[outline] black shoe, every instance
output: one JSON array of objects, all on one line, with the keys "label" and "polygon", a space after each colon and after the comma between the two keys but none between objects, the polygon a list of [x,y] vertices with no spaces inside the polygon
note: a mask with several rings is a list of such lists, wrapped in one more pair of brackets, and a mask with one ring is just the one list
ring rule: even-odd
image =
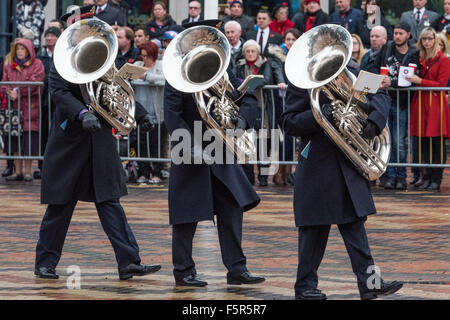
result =
[{"label": "black shoe", "polygon": [[227,284],[233,284],[237,285],[244,284],[253,284],[260,283],[265,281],[265,278],[260,276],[253,276],[247,271],[235,276],[230,274],[232,273],[227,273]]},{"label": "black shoe", "polygon": [[384,186],[385,189],[394,189],[395,187],[395,178],[393,178],[389,177],[385,183]]},{"label": "black shoe", "polygon": [[407,188],[406,180],[404,179],[402,179],[398,181],[397,182],[395,186],[395,189],[400,190],[406,190]]},{"label": "black shoe", "polygon": [[134,276],[142,276],[156,272],[161,269],[161,265],[155,265],[131,264],[126,267],[120,270],[119,271],[119,276],[120,280],[126,280],[131,278]]},{"label": "black shoe", "polygon": [[41,267],[35,269],[34,274],[40,278],[53,279],[58,279],[59,277],[59,276],[53,268],[49,267]]},{"label": "black shoe", "polygon": [[327,296],[319,290],[317,289],[309,289],[302,292],[298,293],[295,294],[295,300],[326,300],[327,298]]},{"label": "black shoe", "polygon": [[403,284],[401,281],[394,281],[390,282],[382,282],[381,288],[379,289],[375,289],[365,293],[361,293],[360,296],[361,296],[361,300],[368,300],[375,299],[380,296],[388,295],[396,292],[402,288]]},{"label": "black shoe", "polygon": [[267,181],[267,177],[265,176],[258,176],[259,184],[261,186],[266,186],[268,185]]},{"label": "black shoe", "polygon": [[5,178],[6,181],[22,181],[24,178],[23,174],[13,174]]},{"label": "black shoe", "polygon": [[420,177],[421,176],[413,176],[413,177],[409,182],[409,184],[413,185],[417,183],[419,181]]},{"label": "black shoe", "polygon": [[182,279],[176,279],[176,285],[181,286],[186,286],[203,287],[208,285],[209,284],[205,281],[201,280],[201,278],[196,274],[192,274]]},{"label": "black shoe", "polygon": [[427,189],[429,191],[439,191],[440,189],[440,184],[436,182],[431,182],[431,183]]},{"label": "black shoe", "polygon": [[33,176],[34,179],[41,179],[41,171],[37,170],[38,171],[34,171]]},{"label": "black shoe", "polygon": [[418,188],[418,190],[427,190],[431,183],[430,180],[424,180],[422,186],[421,184]]},{"label": "black shoe", "polygon": [[2,171],[2,176],[5,177],[11,176],[13,174],[14,170],[14,166],[7,166],[3,172]]}]

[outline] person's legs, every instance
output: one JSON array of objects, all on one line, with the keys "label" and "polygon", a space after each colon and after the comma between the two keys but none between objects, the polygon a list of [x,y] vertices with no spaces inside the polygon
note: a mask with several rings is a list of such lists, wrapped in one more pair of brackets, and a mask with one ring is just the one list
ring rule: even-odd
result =
[{"label": "person's legs", "polygon": [[172,226],[172,260],[174,268],[173,273],[176,281],[180,280],[190,275],[196,275],[195,264],[192,255],[193,240],[197,226],[197,222],[193,222],[195,223],[177,224]]},{"label": "person's legs", "polygon": [[35,265],[36,269],[43,267],[55,269],[60,259],[62,250],[67,232],[77,200],[73,200],[65,205],[48,205],[48,206],[42,221],[39,234],[39,239],[36,248],[36,256]]},{"label": "person's legs", "polygon": [[330,225],[325,225],[321,226],[312,226],[300,227],[298,231],[298,262],[297,277],[295,285],[295,291],[296,295],[309,290],[317,289],[318,283],[318,278],[317,271],[323,258],[328,238],[330,227]]},{"label": "person's legs", "polygon": [[119,270],[133,263],[139,265],[141,261],[139,255],[139,248],[135,238],[126,218],[125,213],[119,201],[120,200],[110,200],[100,203],[95,203],[102,226],[110,241],[113,247],[118,265]]}]

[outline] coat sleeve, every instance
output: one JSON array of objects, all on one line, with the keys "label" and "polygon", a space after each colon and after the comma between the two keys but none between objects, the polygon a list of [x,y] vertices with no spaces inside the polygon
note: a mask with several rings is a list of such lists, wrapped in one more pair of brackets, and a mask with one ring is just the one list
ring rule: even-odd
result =
[{"label": "coat sleeve", "polygon": [[164,91],[164,116],[165,124],[168,130],[169,134],[173,134],[174,131],[178,129],[186,129],[193,134],[190,128],[183,118],[183,93],[179,91],[174,88],[166,81]]},{"label": "coat sleeve", "polygon": [[370,97],[367,104],[370,109],[366,110],[368,113],[368,117],[367,119],[375,123],[380,133],[386,125],[389,114],[390,107],[391,101],[390,97],[382,90],[378,90],[378,92]]},{"label": "coat sleeve", "polygon": [[437,64],[431,68],[439,68],[438,77],[435,79],[422,79],[421,86],[426,87],[446,87],[448,83],[450,76],[450,61],[447,57],[443,56],[441,56],[439,63],[435,63]]},{"label": "coat sleeve", "polygon": [[140,102],[136,101],[135,102],[135,119],[138,124],[139,124],[143,117],[148,114],[148,111],[144,108]]},{"label": "coat sleeve", "polygon": [[310,107],[310,100],[308,91],[304,89],[300,89],[295,87],[289,83],[286,95],[286,109],[281,116],[281,124],[282,128],[288,135],[297,136],[302,136],[320,132],[322,129],[315,120]]},{"label": "coat sleeve", "polygon": [[74,96],[72,92],[70,87],[70,83],[62,78],[58,73],[53,63],[52,65],[49,77],[49,91],[56,106],[61,109],[64,114],[71,120],[76,120],[80,111],[86,108],[85,104]]}]

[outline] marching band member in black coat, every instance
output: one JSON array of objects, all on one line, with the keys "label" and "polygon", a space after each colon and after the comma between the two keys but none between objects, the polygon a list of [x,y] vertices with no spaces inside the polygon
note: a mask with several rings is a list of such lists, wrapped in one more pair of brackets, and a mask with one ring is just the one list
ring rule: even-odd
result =
[{"label": "marching band member in black coat", "polygon": [[[325,133],[315,120],[310,107],[310,97],[307,90],[297,88],[290,83],[287,91],[286,110],[282,115],[282,125],[288,135],[301,137],[300,151],[295,177],[294,202],[294,210],[296,225],[299,229],[298,248],[299,261],[295,289],[295,299],[326,299],[326,295],[317,289],[318,281],[317,272],[324,254],[331,224],[337,224],[342,236],[356,276],[360,293],[362,299],[373,299],[380,295],[393,293],[401,288],[402,282],[385,282],[380,278],[377,286],[369,288],[368,284],[372,279],[374,262],[370,250],[364,226],[367,216],[376,212],[368,181],[359,174],[356,168],[344,154]],[[364,128],[363,138],[372,138],[380,133],[386,124],[390,103],[387,95],[379,91],[374,95],[367,95],[369,102],[363,107],[367,112],[369,122]],[[323,113],[327,117],[331,116],[328,108],[330,101],[323,96]],[[359,71],[349,64],[348,69],[357,75]]]},{"label": "marching band member in black coat", "polygon": [[[241,247],[243,212],[251,209],[259,203],[260,199],[249,182],[242,168],[239,164],[193,164],[182,163],[176,164],[172,162],[169,185],[169,223],[173,226],[172,241],[172,253],[175,281],[177,285],[188,286],[206,286],[207,282],[202,280],[197,274],[192,256],[192,243],[198,221],[213,220],[217,215],[217,225],[223,263],[228,270],[227,279],[228,284],[255,283],[263,282],[264,278],[251,275],[246,268],[246,258]],[[201,124],[202,135],[206,128],[191,93],[184,93],[174,88],[166,81],[164,96],[164,113],[165,123],[170,134],[179,129],[184,129],[191,136],[192,144],[194,139],[194,123]],[[250,94],[246,94],[240,103],[239,120],[237,127],[244,129],[253,126],[257,102],[256,98]],[[230,66],[227,71],[231,82],[236,89],[239,85],[239,81],[233,76]],[[214,26],[219,22],[201,21],[188,26],[208,24]]]},{"label": "marching band member in black coat", "polygon": [[[53,64],[49,76],[49,90],[56,107],[46,150],[44,155],[41,188],[41,203],[48,204],[41,226],[36,250],[35,273],[38,277],[58,279],[55,269],[60,259],[63,245],[74,209],[79,200],[95,203],[102,226],[114,249],[118,266],[120,280],[130,279],[133,275],[140,276],[158,271],[161,265],[144,265],[140,263],[139,249],[118,198],[127,194],[125,176],[112,132],[112,126],[101,117],[87,110],[81,94],[80,86],[63,80]],[[150,117],[141,104],[136,103],[135,117],[142,130],[147,131],[151,129]],[[81,8],[81,14],[91,11],[89,6]]]}]

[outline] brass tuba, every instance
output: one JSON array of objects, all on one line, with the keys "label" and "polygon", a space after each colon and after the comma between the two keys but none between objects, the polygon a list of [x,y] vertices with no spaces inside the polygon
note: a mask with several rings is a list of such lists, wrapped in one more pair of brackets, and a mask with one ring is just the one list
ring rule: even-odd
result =
[{"label": "brass tuba", "polygon": [[[62,77],[69,82],[79,84],[85,101],[90,110],[95,110],[121,134],[126,135],[137,127],[134,117],[135,109],[135,101],[133,95],[133,89],[127,80],[117,74],[118,72],[114,64],[118,49],[118,41],[114,31],[110,25],[96,18],[92,18],[78,21],[72,24],[61,34],[55,46],[54,57],[55,68]],[[105,108],[100,105],[101,100]]]},{"label": "brass tuba", "polygon": [[[364,122],[367,121],[367,114],[357,103],[367,103],[366,95],[353,89],[356,78],[346,67],[351,57],[353,44],[350,33],[344,28],[338,25],[327,24],[313,28],[301,36],[294,44],[290,50],[285,63],[285,69],[287,77],[292,84],[299,88],[310,89],[311,108],[315,119],[329,137],[344,153],[366,179],[375,180],[385,172],[390,156],[390,134],[387,126],[379,135],[372,139],[365,139],[361,136]],[[322,91],[331,101],[335,123],[331,124],[322,113],[319,98]]]},{"label": "brass tuba", "polygon": [[[226,93],[235,90],[228,79],[227,68],[230,62],[231,52],[230,45],[224,34],[215,28],[207,26],[196,26],[185,30],[179,34],[171,41],[164,54],[163,61],[163,71],[166,79],[170,85],[181,92],[192,93],[200,115],[209,128],[215,129],[215,132],[220,134],[227,148],[241,160],[247,162],[256,155],[256,149],[254,132],[246,131],[239,137],[227,135],[227,131],[235,128],[234,119],[238,116],[239,107]],[[243,89],[250,79],[250,77],[237,89],[241,94],[246,93]]]}]

